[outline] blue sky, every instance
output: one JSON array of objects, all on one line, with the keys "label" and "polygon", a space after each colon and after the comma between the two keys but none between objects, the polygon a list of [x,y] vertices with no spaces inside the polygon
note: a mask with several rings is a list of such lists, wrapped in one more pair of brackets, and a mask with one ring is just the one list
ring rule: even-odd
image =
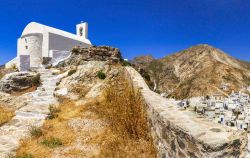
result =
[{"label": "blue sky", "polygon": [[250,0],[150,0],[141,0],[137,1],[133,0],[74,0],[69,1],[65,0],[18,0],[12,1],[0,0],[0,64],[4,63],[16,56],[16,40],[21,34],[23,29],[29,22],[34,21],[70,32],[75,33],[75,25],[81,21],[85,21],[89,23],[89,37],[93,44],[98,45],[109,45],[120,48],[124,57],[130,59],[139,55],[150,54],[157,58],[165,56],[169,54],[197,44],[204,43],[210,44],[223,50],[233,56],[241,59],[250,61]]}]

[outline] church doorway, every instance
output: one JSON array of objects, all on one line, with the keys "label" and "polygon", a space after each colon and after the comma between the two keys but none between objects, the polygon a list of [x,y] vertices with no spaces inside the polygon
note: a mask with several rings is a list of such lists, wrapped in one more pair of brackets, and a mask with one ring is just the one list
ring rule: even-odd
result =
[{"label": "church doorway", "polygon": [[22,55],[18,56],[20,57],[20,71],[26,71],[30,69],[30,55]]}]

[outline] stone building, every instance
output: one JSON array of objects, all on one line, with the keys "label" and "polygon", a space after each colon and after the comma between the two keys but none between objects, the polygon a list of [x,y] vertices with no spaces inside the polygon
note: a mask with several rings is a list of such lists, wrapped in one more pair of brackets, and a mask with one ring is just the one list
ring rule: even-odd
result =
[{"label": "stone building", "polygon": [[14,65],[19,68],[20,71],[23,71],[41,66],[43,59],[48,57],[52,59],[59,59],[70,55],[70,51],[73,47],[78,46],[87,47],[91,46],[91,42],[88,39],[88,23],[81,23],[76,25],[76,34],[69,33],[58,29],[43,25],[35,22],[32,22],[27,25],[23,31],[21,37],[17,41],[17,57],[5,64],[6,68],[12,67]]}]

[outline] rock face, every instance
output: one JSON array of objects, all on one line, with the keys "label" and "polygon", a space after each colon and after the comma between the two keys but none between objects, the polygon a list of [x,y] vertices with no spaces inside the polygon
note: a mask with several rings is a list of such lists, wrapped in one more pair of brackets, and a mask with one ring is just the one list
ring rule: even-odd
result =
[{"label": "rock face", "polygon": [[212,94],[220,91],[220,87],[224,84],[229,85],[227,90],[224,90],[225,93],[231,93],[232,89],[237,91],[244,86],[248,86],[250,83],[250,64],[236,59],[228,55],[222,51],[218,49],[208,45],[198,45],[179,52],[173,54],[163,58],[149,61],[138,66],[145,69],[148,73],[152,81],[156,80],[157,88],[160,92],[165,92],[174,96],[179,99]]},{"label": "rock face", "polygon": [[146,55],[144,56],[140,56],[136,57],[131,61],[132,63],[133,64],[142,68],[146,68],[153,60],[156,60],[150,55]]},{"label": "rock face", "polygon": [[1,79],[0,84],[0,91],[6,92],[8,93],[12,92],[16,92],[21,91],[27,89],[31,87],[35,84],[38,84],[39,80],[39,74],[30,72],[16,72],[7,74]]},{"label": "rock face", "polygon": [[[111,80],[120,73],[121,69],[120,67],[115,66],[111,65],[104,61],[85,61],[80,65],[75,68],[76,72],[71,75],[63,78],[58,86],[59,89],[67,88],[69,94],[66,96],[70,96],[71,93],[73,89],[77,89],[77,93],[83,96],[84,94],[85,98],[91,97],[95,97],[99,95],[100,95],[101,90],[105,87],[106,82],[108,82]],[[101,79],[97,77],[98,72],[102,72],[106,75],[106,79]],[[65,68],[65,69],[70,70],[70,66]],[[84,89],[78,89],[78,87],[84,87]],[[85,96],[85,92],[86,92],[88,91],[88,92]],[[56,94],[57,96],[57,91]]]},{"label": "rock face", "polygon": [[164,98],[150,90],[146,84],[144,80],[137,71],[130,67],[126,67],[129,76],[134,84],[135,87],[139,88],[147,106],[148,110],[148,116],[150,121],[152,135],[155,141],[156,146],[159,152],[158,155],[159,158],[182,158],[186,157],[197,158],[215,158],[219,157],[232,158],[238,157],[241,158],[245,157],[246,153],[247,139],[247,133],[244,131],[238,131],[234,129],[220,124],[214,123],[206,119],[199,117],[191,111],[178,109],[177,102]]},{"label": "rock face", "polygon": [[122,59],[121,54],[119,49],[107,46],[93,46],[86,48],[82,48],[78,47],[73,49],[72,52],[71,57],[64,61],[59,63],[58,65],[59,67],[62,66],[76,65],[80,65],[85,61],[107,61],[112,63],[116,63],[121,61]]}]

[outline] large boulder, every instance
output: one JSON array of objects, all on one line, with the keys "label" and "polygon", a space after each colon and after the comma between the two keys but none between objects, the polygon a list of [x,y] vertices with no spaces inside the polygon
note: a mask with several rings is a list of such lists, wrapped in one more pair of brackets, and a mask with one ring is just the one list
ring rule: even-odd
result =
[{"label": "large boulder", "polygon": [[0,91],[7,92],[5,93],[17,92],[25,90],[33,86],[37,86],[40,82],[40,75],[36,73],[32,72],[15,72],[7,74],[0,80]]},{"label": "large boulder", "polygon": [[70,57],[64,61],[60,62],[58,65],[58,67],[64,66],[75,65],[75,66],[80,65],[86,61],[106,61],[109,63],[117,63],[123,60],[119,49],[108,46],[90,46],[92,47],[85,48],[77,47],[73,49]]}]

